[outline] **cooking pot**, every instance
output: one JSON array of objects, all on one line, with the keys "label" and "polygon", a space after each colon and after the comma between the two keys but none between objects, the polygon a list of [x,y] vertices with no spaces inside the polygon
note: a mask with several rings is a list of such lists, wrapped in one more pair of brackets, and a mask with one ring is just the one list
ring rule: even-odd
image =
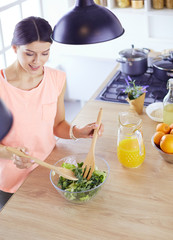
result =
[{"label": "cooking pot", "polygon": [[169,78],[173,77],[173,55],[171,52],[170,56],[161,58],[160,59],[153,62],[153,73],[155,77],[159,79],[167,82]]},{"label": "cooking pot", "polygon": [[133,44],[132,47],[133,48],[120,51],[119,54],[122,57],[116,60],[121,63],[121,71],[126,74],[129,75],[135,76],[136,75],[141,75],[145,73],[148,67],[148,54],[150,50],[146,48],[140,49],[135,49]]}]

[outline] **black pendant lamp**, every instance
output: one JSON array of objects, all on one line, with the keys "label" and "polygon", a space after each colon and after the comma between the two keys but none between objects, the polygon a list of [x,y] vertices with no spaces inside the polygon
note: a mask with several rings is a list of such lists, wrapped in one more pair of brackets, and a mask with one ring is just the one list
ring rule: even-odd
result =
[{"label": "black pendant lamp", "polygon": [[6,107],[2,100],[0,98],[0,141],[5,137],[11,128],[13,120],[13,118],[11,113]]},{"label": "black pendant lamp", "polygon": [[76,0],[75,7],[71,11],[61,18],[55,26],[53,32],[52,36],[53,40],[60,43],[69,44],[90,44],[103,42],[111,40],[120,37],[124,33],[124,29],[123,29],[121,24],[117,17],[108,9],[99,5],[95,4],[93,0]]}]

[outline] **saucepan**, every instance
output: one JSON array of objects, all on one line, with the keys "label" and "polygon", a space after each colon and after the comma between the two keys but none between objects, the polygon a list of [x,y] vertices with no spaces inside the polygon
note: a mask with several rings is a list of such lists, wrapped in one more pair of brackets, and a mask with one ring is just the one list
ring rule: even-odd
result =
[{"label": "saucepan", "polygon": [[157,59],[153,62],[153,73],[155,77],[159,79],[167,82],[169,78],[173,77],[173,52],[171,52],[169,56],[164,57],[164,56]]},{"label": "saucepan", "polygon": [[126,74],[132,76],[141,75],[145,73],[148,67],[148,54],[150,50],[146,48],[138,49],[133,47],[135,46],[133,44],[131,49],[126,49],[119,52],[119,55],[122,57],[117,59],[117,62],[121,63],[121,71]]}]

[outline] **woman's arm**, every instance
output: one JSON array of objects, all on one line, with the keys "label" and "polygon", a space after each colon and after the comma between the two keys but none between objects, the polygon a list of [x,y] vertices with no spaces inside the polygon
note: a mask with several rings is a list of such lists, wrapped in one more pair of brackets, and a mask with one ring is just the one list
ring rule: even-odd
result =
[{"label": "woman's arm", "polygon": [[66,86],[66,84],[65,84],[61,93],[59,97],[58,96],[57,109],[54,125],[54,135],[58,137],[67,139],[70,138],[69,133],[70,129],[70,125],[65,119],[65,110],[64,101],[64,97]]},{"label": "woman's arm", "polygon": [[[58,100],[57,107],[57,111],[55,119],[54,128],[54,135],[61,138],[70,139],[70,129],[71,125],[65,120],[65,110],[64,101],[64,97],[66,86],[66,84],[63,88],[62,92],[59,97]],[[93,136],[94,129],[98,128],[97,127],[96,123],[91,123],[81,128],[79,128],[76,126],[73,127],[73,134],[75,138],[88,138]],[[103,124],[101,124],[99,130],[99,135],[101,136],[104,130],[104,128]]]}]

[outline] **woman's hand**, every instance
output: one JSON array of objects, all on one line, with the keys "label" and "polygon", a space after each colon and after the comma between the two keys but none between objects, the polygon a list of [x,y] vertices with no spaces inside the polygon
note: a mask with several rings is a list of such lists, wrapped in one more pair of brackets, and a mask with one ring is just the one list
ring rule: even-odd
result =
[{"label": "woman's hand", "polygon": [[[92,123],[88,124],[85,126],[81,128],[77,128],[77,126],[74,126],[73,129],[73,135],[77,138],[92,138],[93,136],[94,130],[97,129],[98,125],[95,123]],[[102,136],[102,135],[104,131],[104,126],[101,122],[99,129],[98,130],[98,136]]]},{"label": "woman's hand", "polygon": [[[12,159],[14,164],[15,164],[17,168],[23,169],[27,168],[26,169],[31,167],[34,163],[31,159],[23,157],[20,157],[15,154],[13,154],[11,159]],[[17,149],[25,153],[26,154],[27,154],[27,150],[24,148],[19,148]]]}]

